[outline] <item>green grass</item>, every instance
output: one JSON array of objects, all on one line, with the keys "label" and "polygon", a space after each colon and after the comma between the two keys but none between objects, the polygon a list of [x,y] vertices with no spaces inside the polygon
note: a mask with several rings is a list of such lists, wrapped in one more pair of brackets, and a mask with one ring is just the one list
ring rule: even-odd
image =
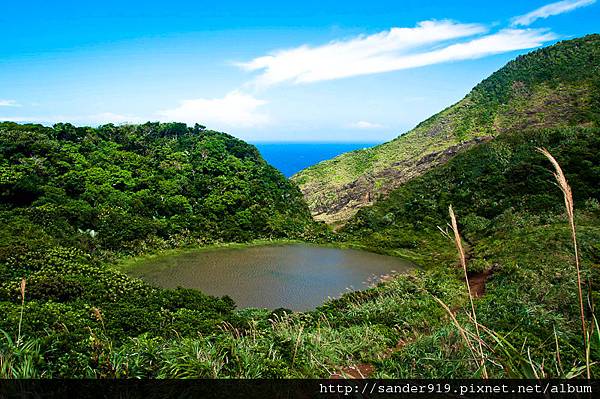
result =
[{"label": "green grass", "polygon": [[[139,337],[117,349],[113,357],[121,363],[112,367],[129,371],[121,376],[147,376],[167,378],[219,377],[252,378],[285,377],[326,377],[346,366],[369,363],[375,366],[375,377],[390,378],[454,378],[479,376],[478,367],[445,311],[433,300],[433,294],[456,310],[459,321],[468,328],[466,313],[469,304],[460,270],[455,263],[446,266],[430,265],[428,270],[397,278],[368,290],[350,293],[311,312],[275,315],[266,310],[241,310],[237,312],[244,321],[237,325],[225,324],[219,334],[194,338],[170,339]],[[489,360],[488,369],[492,377],[526,376],[534,365],[543,365],[546,376],[560,376],[556,355],[555,330],[558,338],[563,367],[569,370],[582,366],[580,337],[578,332],[575,276],[569,261],[569,232],[564,219],[557,215],[552,224],[509,229],[474,245],[471,262],[481,258],[499,263],[488,285],[487,295],[475,302],[480,323],[511,343],[514,348],[528,348],[532,363],[521,353],[513,353],[487,336],[486,356]],[[599,217],[585,214],[578,219],[585,269],[597,273],[589,247],[600,240]],[[598,359],[598,347],[595,343],[591,359]],[[598,366],[593,366],[594,375],[598,375]]]},{"label": "green grass", "polygon": [[[211,332],[193,334],[178,338],[145,333],[117,343],[98,325],[84,340],[92,343],[83,366],[72,365],[61,372],[53,371],[43,362],[36,364],[34,375],[51,376],[190,378],[269,378],[326,377],[343,367],[366,363],[375,366],[375,377],[413,378],[418,377],[471,377],[479,375],[478,368],[444,310],[433,300],[433,294],[456,310],[461,323],[468,325],[465,311],[470,307],[456,257],[444,263],[427,263],[426,269],[396,278],[371,289],[345,294],[342,298],[328,302],[313,312],[284,314],[258,309],[237,310],[235,317]],[[536,364],[544,364],[547,376],[557,375],[554,334],[557,330],[563,365],[568,369],[581,364],[575,279],[570,258],[569,231],[564,217],[558,214],[542,225],[535,225],[528,219],[518,225],[508,224],[494,234],[472,244],[470,264],[479,261],[498,264],[496,270],[488,285],[487,295],[475,302],[480,323],[512,342],[514,347],[527,346]],[[592,209],[579,215],[577,222],[581,245],[583,266],[592,281],[598,281],[597,244],[600,240],[599,215]],[[486,354],[495,363],[488,368],[492,377],[516,376],[517,371],[506,367],[522,358],[515,353],[505,354],[503,347],[492,343]],[[38,353],[48,353],[48,340],[41,337]],[[597,361],[600,347],[594,343],[592,359]],[[30,334],[32,327],[27,320],[32,314],[27,311],[25,331]],[[592,373],[597,376],[599,371],[595,365]],[[399,342],[403,343],[400,349],[394,349]]]}]

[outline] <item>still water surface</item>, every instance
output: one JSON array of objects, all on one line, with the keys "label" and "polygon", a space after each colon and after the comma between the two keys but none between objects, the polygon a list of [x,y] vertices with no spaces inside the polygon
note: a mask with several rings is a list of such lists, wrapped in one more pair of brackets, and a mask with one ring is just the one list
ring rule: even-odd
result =
[{"label": "still water surface", "polygon": [[394,257],[381,255],[359,250],[330,248],[299,244],[260,246],[238,249],[221,249],[198,251],[146,260],[139,262],[127,272],[163,288],[175,288],[179,286],[198,289],[208,294],[219,296],[227,295],[234,299],[239,308],[252,307],[278,308],[282,307],[300,311],[311,309],[321,304],[329,297],[337,297],[348,289],[358,290],[367,287],[368,278],[393,272],[404,273],[414,268],[410,262]]}]

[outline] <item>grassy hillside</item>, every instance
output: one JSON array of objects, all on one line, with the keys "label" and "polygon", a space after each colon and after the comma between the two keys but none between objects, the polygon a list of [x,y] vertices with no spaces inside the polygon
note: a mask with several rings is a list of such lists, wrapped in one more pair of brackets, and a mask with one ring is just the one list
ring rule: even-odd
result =
[{"label": "grassy hillside", "polygon": [[[586,296],[593,305],[600,299],[600,128],[569,128],[564,129],[527,130],[508,134],[459,154],[452,160],[409,182],[373,206],[360,210],[341,231],[345,240],[384,252],[413,258],[427,270],[417,284],[433,279],[451,282],[461,279],[454,243],[439,230],[448,232],[448,207],[452,204],[458,216],[459,226],[467,248],[469,274],[491,273],[485,294],[476,303],[479,322],[513,344],[512,349],[485,334],[490,358],[498,356],[503,367],[501,372],[520,376],[533,375],[533,367],[555,376],[583,363],[584,357],[578,309],[576,274],[572,244],[561,191],[555,184],[548,161],[536,151],[537,147],[547,147],[560,162],[573,189]],[[421,321],[428,326],[420,331],[411,326],[412,332],[400,339],[412,342],[389,359],[376,361],[383,375],[416,376],[422,366],[428,376],[464,375],[466,365],[452,365],[451,359],[456,357],[476,368],[468,359],[469,351],[449,332],[450,319],[440,316],[445,322],[435,318]],[[600,357],[600,331],[594,331],[591,355],[596,362]],[[597,312],[586,303],[586,319],[591,323]],[[385,301],[377,295],[361,306]],[[463,308],[456,313],[464,318],[469,302],[463,302]],[[455,293],[455,299],[446,298],[452,309],[458,309],[452,302],[461,297]],[[534,354],[531,362],[525,358],[525,352],[526,347]],[[413,356],[418,359],[417,366],[407,366]],[[413,298],[415,310],[424,305]],[[557,345],[564,364],[558,364]],[[454,273],[454,277],[443,276],[443,273]],[[430,345],[442,345],[434,350]],[[428,292],[438,295],[434,289]]]},{"label": "grassy hillside", "polygon": [[421,123],[411,131],[385,144],[344,154],[301,171],[292,178],[300,187],[314,216],[329,223],[345,222],[362,207],[371,204],[380,196],[384,196],[411,179],[440,164],[446,162],[460,151],[505,133],[527,128],[542,128],[572,126],[597,126],[600,120],[600,35],[590,35],[582,38],[562,42],[517,58],[476,86],[464,99]]}]

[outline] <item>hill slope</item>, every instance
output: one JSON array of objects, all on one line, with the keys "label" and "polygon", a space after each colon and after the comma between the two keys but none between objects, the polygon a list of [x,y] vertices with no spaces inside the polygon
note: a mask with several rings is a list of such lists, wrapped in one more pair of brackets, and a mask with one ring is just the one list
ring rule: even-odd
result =
[{"label": "hill slope", "polygon": [[235,323],[240,319],[234,313],[235,305],[232,299],[211,297],[193,289],[162,290],[128,276],[112,267],[115,259],[171,248],[202,245],[211,242],[245,241],[260,238],[311,238],[315,225],[298,188],[262,159],[255,147],[226,134],[178,123],[115,126],[111,124],[95,128],[58,124],[53,127],[0,123],[0,315],[0,378],[50,377],[91,378],[124,376],[124,369],[111,367],[110,349],[143,334],[151,338],[219,333],[222,322]]},{"label": "hill slope", "polygon": [[476,144],[488,141],[500,134],[526,128],[542,128],[572,126],[597,126],[600,118],[600,35],[596,34],[564,42],[518,57],[477,85],[464,99],[426,120],[407,133],[385,144],[344,154],[301,171],[292,178],[300,187],[315,218],[331,223],[344,222],[364,206],[372,204],[380,195],[385,196],[399,186],[439,164],[446,162],[456,154]]},{"label": "hill slope", "polygon": [[[340,231],[345,240],[387,253],[411,258],[424,267],[423,275],[413,279],[401,277],[378,293],[355,295],[339,303],[335,309],[356,319],[358,314],[371,315],[374,309],[384,308],[380,323],[395,317],[413,318],[398,342],[408,343],[386,360],[372,359],[380,376],[438,376],[459,377],[470,367],[459,363],[468,359],[468,354],[459,350],[447,328],[452,324],[430,295],[443,295],[452,309],[458,309],[461,296],[448,286],[441,288],[440,284],[452,284],[463,279],[462,294],[466,289],[454,242],[439,230],[450,233],[448,207],[452,204],[467,253],[467,268],[470,277],[483,276],[484,289],[475,303],[478,322],[507,339],[515,347],[500,355],[498,373],[505,376],[531,376],[536,368],[553,375],[564,375],[584,363],[577,293],[577,276],[568,221],[565,214],[563,194],[555,183],[550,162],[535,149],[544,146],[554,155],[560,164],[573,191],[581,268],[585,276],[585,318],[591,323],[600,294],[600,128],[569,127],[512,132],[462,152],[449,161],[406,183],[372,206],[362,208]],[[594,335],[590,357],[594,363],[600,358],[600,342],[597,330]],[[496,341],[489,352],[492,358],[508,348]],[[456,314],[467,319],[468,303],[463,296],[462,309]],[[408,289],[399,284],[427,287],[426,290]],[[592,365],[592,375],[598,375],[600,368]],[[494,340],[486,333],[484,340],[489,344]],[[530,353],[537,359],[533,361],[527,358]]]},{"label": "hill slope", "polygon": [[143,252],[148,248],[217,241],[240,241],[258,238],[300,237],[314,225],[299,190],[280,173],[264,161],[255,147],[226,134],[207,130],[197,124],[193,129],[177,123],[116,126],[107,124],[96,129],[60,124],[51,127],[0,123],[0,252],[13,253],[18,238],[29,247],[33,241],[28,232],[35,235],[35,241],[49,245],[74,246],[84,251]]}]

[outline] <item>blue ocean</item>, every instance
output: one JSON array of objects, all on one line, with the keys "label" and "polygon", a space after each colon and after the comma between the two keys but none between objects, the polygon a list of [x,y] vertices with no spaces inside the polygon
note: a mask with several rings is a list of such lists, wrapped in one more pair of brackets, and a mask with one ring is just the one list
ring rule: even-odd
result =
[{"label": "blue ocean", "polygon": [[290,177],[301,170],[307,167],[349,151],[371,147],[380,144],[373,142],[367,143],[363,142],[359,143],[309,143],[258,142],[254,144],[258,149],[265,160],[273,166],[280,170],[286,177]]}]

